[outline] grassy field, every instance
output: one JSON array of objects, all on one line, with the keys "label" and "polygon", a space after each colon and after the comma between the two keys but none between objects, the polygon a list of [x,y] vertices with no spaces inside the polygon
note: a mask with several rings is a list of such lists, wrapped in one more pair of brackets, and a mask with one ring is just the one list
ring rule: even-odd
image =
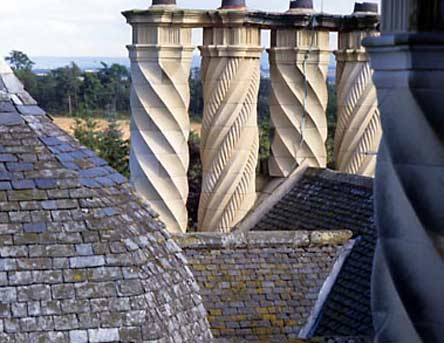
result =
[{"label": "grassy field", "polygon": [[[73,128],[75,123],[75,119],[70,117],[54,117],[54,120],[57,125],[67,132],[72,135],[73,133]],[[130,136],[130,120],[118,120],[117,122],[119,126],[123,133],[124,139],[128,139]],[[193,122],[191,125],[191,130],[194,131],[200,135],[201,125],[200,123]],[[107,128],[107,124],[106,120],[102,119],[97,119],[98,124],[101,129]]]}]

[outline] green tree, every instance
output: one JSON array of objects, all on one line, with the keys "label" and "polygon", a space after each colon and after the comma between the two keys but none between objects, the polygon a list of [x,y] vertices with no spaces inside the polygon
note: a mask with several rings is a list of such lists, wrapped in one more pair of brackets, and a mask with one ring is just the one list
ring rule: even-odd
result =
[{"label": "green tree", "polygon": [[35,63],[23,52],[14,50],[10,52],[10,55],[6,59],[11,66],[14,71],[15,75],[21,80],[27,90],[32,94],[36,93],[38,82],[36,75],[32,72],[32,68]]},{"label": "green tree", "polygon": [[334,138],[336,129],[337,117],[337,98],[336,89],[335,85],[328,84],[328,92],[329,98],[328,97],[327,115],[328,127],[327,150],[327,164],[328,168],[335,169],[334,150]]},{"label": "green tree", "polygon": [[108,122],[108,128],[105,130],[100,129],[97,122],[93,119],[89,118],[79,118],[75,120],[74,131],[74,135],[79,141],[83,145],[95,151],[97,155],[109,163],[110,166],[123,175],[129,177],[129,154],[130,146],[129,141],[123,139],[123,135],[116,121],[112,120]]},{"label": "green tree", "polygon": [[99,147],[99,136],[98,138],[99,127],[97,121],[91,118],[76,118],[75,123],[73,129],[74,135],[79,141],[83,145],[97,152]]},{"label": "green tree", "polygon": [[269,98],[270,96],[271,82],[270,78],[266,77],[261,77],[259,91],[257,107],[258,113],[258,117],[259,125],[264,122],[269,122],[270,118],[270,103]]},{"label": "green tree", "polygon": [[266,121],[261,121],[259,124],[259,157],[258,164],[257,173],[263,175],[268,175],[268,160],[270,156],[271,150],[271,139],[270,134],[271,136],[270,124],[268,120]]},{"label": "green tree", "polygon": [[54,70],[50,73],[55,80],[57,85],[54,96],[62,100],[61,106],[61,110],[64,110],[65,114],[67,111],[71,116],[79,107],[79,93],[82,77],[82,73],[79,67],[74,63],[69,66],[65,67]]},{"label": "green tree", "polygon": [[190,102],[189,113],[191,118],[195,121],[199,122],[202,120],[203,112],[203,91],[200,68],[193,68],[191,72],[189,81],[190,95]]},{"label": "green tree", "polygon": [[35,64],[26,54],[21,51],[13,50],[13,52],[12,50],[7,58],[6,56],[6,60],[11,66],[14,70],[32,70],[33,65]]},{"label": "green tree", "polygon": [[123,134],[115,120],[108,121],[108,128],[104,131],[100,131],[98,135],[99,139],[98,144],[98,155],[105,160],[117,171],[123,175],[129,177],[129,158],[130,148],[129,141],[123,139]]},{"label": "green tree", "polygon": [[108,111],[116,112],[129,111],[130,76],[128,69],[124,66],[117,64],[113,64],[109,67],[106,63],[102,62],[101,63],[103,67],[98,71],[97,75],[102,85],[102,91],[100,99],[100,107]]},{"label": "green tree", "polygon": [[200,137],[196,132],[192,131],[189,138],[188,144],[190,155],[190,164],[188,172],[189,194],[187,203],[187,207],[189,219],[189,223],[188,226],[190,231],[197,231],[198,214],[198,210],[200,197],[201,193],[202,173],[202,166],[200,156]]},{"label": "green tree", "polygon": [[82,101],[82,105],[87,111],[91,110],[95,110],[100,108],[100,95],[104,92],[104,88],[100,80],[100,79],[96,73],[85,73],[83,77],[83,81],[80,87],[80,92]]}]

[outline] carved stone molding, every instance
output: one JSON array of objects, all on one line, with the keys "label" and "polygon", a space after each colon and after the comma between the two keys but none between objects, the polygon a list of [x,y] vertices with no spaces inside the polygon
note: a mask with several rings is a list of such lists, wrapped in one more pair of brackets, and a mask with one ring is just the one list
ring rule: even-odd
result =
[{"label": "carved stone molding", "polygon": [[328,96],[326,80],[327,76],[330,52],[329,47],[329,33],[321,31],[286,29],[272,30],[272,46],[269,52],[272,89],[270,101],[271,121],[274,132],[272,143],[272,155],[269,161],[270,176],[286,177],[306,159],[311,166],[326,167],[327,155],[325,144],[327,137],[327,126],[326,111]]},{"label": "carved stone molding", "polygon": [[188,84],[193,48],[191,44],[191,30],[174,26],[152,26],[144,24],[135,24],[133,28],[134,34],[134,44],[129,47],[131,62],[132,85],[131,102],[132,113],[131,134],[131,156],[130,160],[131,180],[140,194],[149,201],[169,230],[173,232],[185,232],[187,227],[187,217],[186,203],[188,195],[187,173],[189,162],[189,155],[187,143],[190,127],[188,112],[190,94]]},{"label": "carved stone molding", "polygon": [[260,57],[263,50],[260,46],[260,30],[255,27],[241,27],[227,28],[209,28],[204,30],[204,45],[200,48],[202,53],[202,71],[204,95],[204,112],[201,135],[201,153],[203,168],[203,180],[199,211],[199,231],[229,232],[246,214],[252,207],[256,198],[255,186],[259,144],[259,138],[257,122],[257,100],[260,78]]},{"label": "carved stone molding", "polygon": [[367,176],[374,176],[376,164],[376,157],[382,133],[376,91],[372,78],[373,72],[369,64],[367,54],[361,43],[362,39],[368,36],[375,36],[377,32],[354,31],[339,34],[339,48],[336,53],[337,63],[337,74],[336,78],[337,90],[338,114],[335,136],[335,154],[336,168],[341,171],[354,174],[359,174]]}]

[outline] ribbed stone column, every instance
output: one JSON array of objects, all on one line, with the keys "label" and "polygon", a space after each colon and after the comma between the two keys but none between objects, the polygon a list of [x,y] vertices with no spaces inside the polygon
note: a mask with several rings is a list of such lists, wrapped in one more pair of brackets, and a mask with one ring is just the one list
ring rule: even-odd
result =
[{"label": "ribbed stone column", "polygon": [[417,0],[386,0],[383,4],[383,14],[384,32],[380,38],[367,39],[364,43],[370,55],[375,74],[374,78],[377,89],[383,129],[383,137],[377,167],[375,190],[376,204],[376,218],[379,236],[373,278],[373,313],[377,343],[392,342],[396,343],[441,342],[444,336],[444,248],[444,181],[444,0],[423,1]]},{"label": "ribbed stone column", "polygon": [[[299,165],[306,159],[311,166],[326,167],[327,157],[325,142],[327,138],[327,127],[326,110],[328,98],[328,93],[326,81],[327,77],[330,52],[329,47],[329,32],[316,30],[316,21],[313,21],[313,29],[277,28],[272,30],[271,45],[269,52],[271,79],[271,96],[270,100],[271,122],[274,129],[269,167],[270,175],[277,177],[286,177]],[[305,2],[307,1],[292,1],[290,11],[304,12],[308,14],[313,12]]]},{"label": "ribbed stone column", "polygon": [[[131,135],[131,156],[130,161],[131,179],[139,193],[149,201],[169,230],[173,232],[185,231],[187,227],[187,218],[186,203],[188,192],[187,171],[189,163],[189,155],[187,143],[190,127],[188,112],[190,93],[188,83],[193,47],[191,43],[191,29],[178,26],[163,22],[162,11],[167,11],[172,1],[161,4],[157,1],[153,6],[149,23],[133,23],[133,45],[129,46],[131,65],[132,84],[131,103],[132,112]],[[156,12],[158,7],[163,7],[161,11]]]},{"label": "ribbed stone column", "polygon": [[255,186],[259,144],[257,120],[257,100],[260,78],[260,58],[263,50],[260,45],[260,29],[256,27],[247,27],[240,24],[230,24],[231,17],[228,13],[220,12],[223,17],[224,27],[205,27],[203,45],[200,49],[203,57],[202,68],[204,95],[204,112],[201,135],[201,152],[203,168],[203,180],[199,211],[199,231],[229,232],[246,214],[254,204],[256,197]]},{"label": "ribbed stone column", "polygon": [[[339,33],[339,47],[336,53],[337,63],[337,73],[336,78],[338,109],[335,139],[335,154],[336,168],[343,172],[368,176],[374,176],[376,165],[376,154],[378,150],[382,132],[376,92],[372,78],[373,71],[370,67],[367,53],[362,45],[362,38],[378,35],[376,31],[369,30],[365,31],[348,31]],[[377,14],[377,8],[366,3],[362,4],[356,3],[354,16],[359,16],[365,14]],[[372,9],[376,12],[367,12]]]}]

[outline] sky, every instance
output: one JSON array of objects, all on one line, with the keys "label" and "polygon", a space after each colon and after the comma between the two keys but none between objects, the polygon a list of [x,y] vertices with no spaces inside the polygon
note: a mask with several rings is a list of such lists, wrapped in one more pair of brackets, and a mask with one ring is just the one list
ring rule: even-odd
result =
[{"label": "sky", "polygon": [[[120,12],[136,8],[141,9],[146,8],[151,4],[151,0],[1,0],[0,13],[0,55],[7,55],[10,50],[21,50],[31,56],[64,56],[71,57],[90,56],[123,57],[127,56],[126,46],[131,40],[131,31]],[[246,0],[249,8],[262,10],[283,11],[288,9],[289,0]],[[347,14],[352,12],[355,0],[323,0],[325,13]],[[182,8],[214,9],[220,6],[221,0],[177,0],[178,5]],[[321,0],[314,0],[316,10],[321,10]],[[200,35],[196,33],[195,43],[199,43]],[[380,3],[381,0],[366,0]],[[265,35],[264,46],[268,43]]]}]

